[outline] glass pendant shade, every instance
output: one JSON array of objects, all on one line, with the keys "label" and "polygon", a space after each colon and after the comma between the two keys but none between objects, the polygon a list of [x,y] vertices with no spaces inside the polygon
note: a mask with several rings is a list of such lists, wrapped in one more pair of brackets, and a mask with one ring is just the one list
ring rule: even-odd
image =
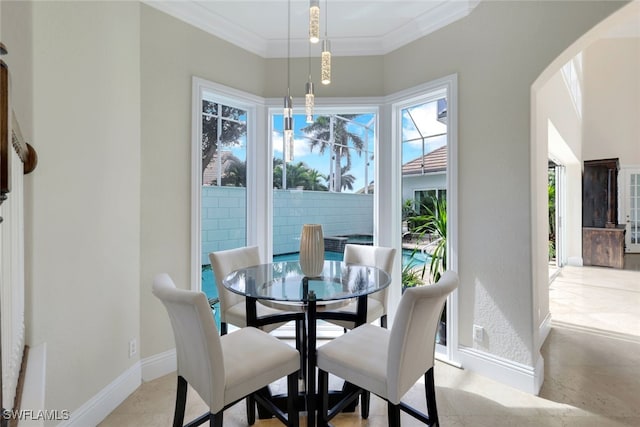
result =
[{"label": "glass pendant shade", "polygon": [[309,41],[314,44],[319,42],[320,38],[319,39],[320,26],[319,21],[320,15],[319,0],[310,0],[309,17]]},{"label": "glass pendant shade", "polygon": [[329,40],[323,40],[323,47],[321,57],[321,80],[322,84],[327,85],[331,83],[331,59],[330,44]]},{"label": "glass pendant shade", "polygon": [[293,134],[293,130],[285,130],[284,132],[285,146],[285,162],[288,163],[292,162],[294,158],[294,146],[293,141],[294,143]]},{"label": "glass pendant shade", "polygon": [[285,146],[285,159],[287,163],[293,160],[293,126],[292,103],[292,97],[289,95],[284,98],[283,121],[284,144]]},{"label": "glass pendant shade", "polygon": [[306,83],[305,106],[306,123],[313,123],[314,98],[313,82],[309,81]]}]

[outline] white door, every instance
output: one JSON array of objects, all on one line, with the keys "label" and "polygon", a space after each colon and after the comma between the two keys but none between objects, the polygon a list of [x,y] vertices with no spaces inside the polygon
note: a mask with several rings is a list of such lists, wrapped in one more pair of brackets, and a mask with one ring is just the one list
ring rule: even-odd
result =
[{"label": "white door", "polygon": [[626,169],[623,174],[623,193],[624,197],[623,202],[623,221],[626,225],[626,233],[625,238],[626,242],[626,252],[640,253],[640,169]]}]

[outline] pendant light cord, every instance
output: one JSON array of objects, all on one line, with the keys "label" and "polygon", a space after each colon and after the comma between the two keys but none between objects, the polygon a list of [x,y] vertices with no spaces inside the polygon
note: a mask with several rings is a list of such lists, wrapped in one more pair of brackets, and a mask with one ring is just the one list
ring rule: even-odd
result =
[{"label": "pendant light cord", "polygon": [[287,25],[288,30],[287,41],[287,96],[290,96],[290,41],[291,35],[290,37],[291,31],[290,24],[291,4],[291,0],[288,0],[288,4]]},{"label": "pendant light cord", "polygon": [[327,39],[328,25],[328,0],[325,0],[325,40]]}]

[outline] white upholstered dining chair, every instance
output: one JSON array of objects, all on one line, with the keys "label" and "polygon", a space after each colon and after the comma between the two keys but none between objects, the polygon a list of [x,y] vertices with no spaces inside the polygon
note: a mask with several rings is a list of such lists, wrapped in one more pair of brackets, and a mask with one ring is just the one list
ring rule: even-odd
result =
[{"label": "white upholstered dining chair", "polygon": [[[228,275],[232,272],[238,269],[257,265],[261,264],[259,249],[257,246],[250,246],[233,249],[223,250],[209,253],[209,257],[214,275],[220,306],[221,334],[223,335],[227,333],[229,324],[239,327],[243,327],[247,326],[246,304],[244,296],[232,292],[225,288],[222,281]],[[275,315],[284,313],[283,311],[257,303],[256,306],[257,316]],[[269,332],[286,323],[285,322],[264,325],[260,329]]]},{"label": "white upholstered dining chair", "polygon": [[[385,271],[391,276],[393,272],[394,259],[396,250],[388,247],[352,244],[346,244],[344,254],[344,262],[348,264],[356,264],[380,268]],[[388,287],[380,291],[369,295],[367,299],[367,311],[366,322],[370,323],[379,318],[382,327],[386,328],[387,324],[387,313]],[[346,329],[352,329],[356,324],[352,321],[326,319],[326,321],[341,326]],[[343,312],[347,312],[355,314],[357,310],[357,301],[353,301],[346,306],[334,311]]]},{"label": "white upholstered dining chair", "polygon": [[[223,410],[247,397],[247,417],[250,425],[255,421],[255,399],[275,414],[286,426],[299,426],[298,410],[295,403],[298,392],[299,353],[295,349],[267,333],[251,327],[243,328],[231,334],[219,336],[208,301],[204,293],[176,288],[168,274],[159,274],[154,278],[152,293],[162,301],[170,318],[175,338],[177,358],[177,391],[173,427],[183,426],[188,384],[192,387],[209,407],[209,412],[190,423],[189,426],[197,426],[209,420],[210,427],[223,427]],[[288,378],[287,417],[273,405],[257,392],[285,376]]]},{"label": "white upholstered dining chair", "polygon": [[[320,408],[318,412],[318,426],[324,426],[337,412],[336,408],[343,407],[361,394],[373,393],[386,400],[388,407],[388,425],[392,427],[400,426],[400,409],[430,426],[439,426],[437,410],[433,369],[436,331],[447,296],[457,288],[459,281],[456,272],[446,271],[436,284],[408,288],[402,296],[391,329],[387,330],[367,323],[319,347],[317,351],[318,381],[320,400]],[[358,388],[336,405],[331,411],[328,407],[328,373],[335,375]],[[402,398],[423,374],[424,375],[427,407],[427,414],[422,413],[402,402]],[[362,417],[368,418],[368,398],[363,400]]]}]

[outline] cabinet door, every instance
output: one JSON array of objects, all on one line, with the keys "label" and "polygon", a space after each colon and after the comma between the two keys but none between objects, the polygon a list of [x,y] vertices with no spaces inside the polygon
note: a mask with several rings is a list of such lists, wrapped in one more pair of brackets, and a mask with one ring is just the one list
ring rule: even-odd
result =
[{"label": "cabinet door", "polygon": [[602,166],[585,166],[583,180],[583,227],[587,227],[604,228],[607,222],[608,212],[608,185],[609,173],[607,168]]}]

